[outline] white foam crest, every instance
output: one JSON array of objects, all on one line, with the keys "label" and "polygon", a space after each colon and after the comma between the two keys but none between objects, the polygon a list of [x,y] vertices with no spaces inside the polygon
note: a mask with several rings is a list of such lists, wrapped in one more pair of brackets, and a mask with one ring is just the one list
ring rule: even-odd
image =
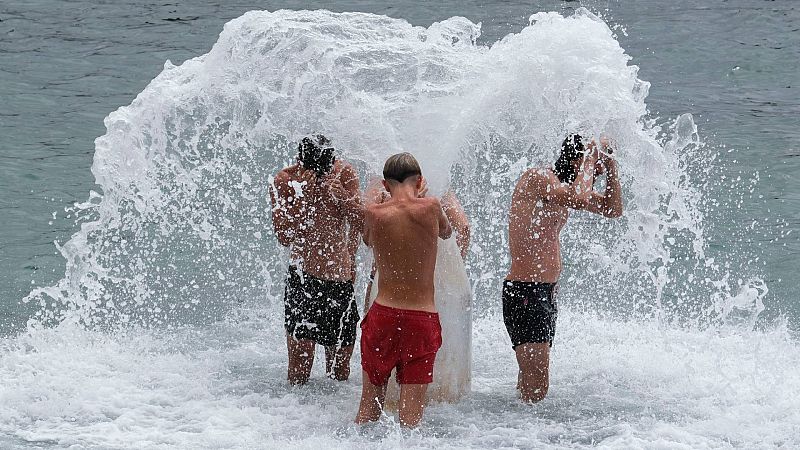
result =
[{"label": "white foam crest", "polygon": [[[629,315],[683,317],[693,321],[719,321],[717,293],[736,288],[727,280],[755,277],[750,272],[733,277],[706,256],[704,212],[699,204],[698,180],[690,178],[683,161],[702,147],[691,115],[679,116],[661,139],[644,103],[648,88],[606,24],[583,8],[571,17],[546,12],[531,16],[531,25],[488,47],[475,44],[481,27],[459,16],[422,28],[400,20],[371,14],[318,11],[253,11],[228,23],[210,53],[164,69],[131,104],[112,113],[106,119],[107,134],[97,139],[93,172],[103,192],[81,206],[82,229],[59,249],[67,261],[66,276],[55,286],[35,290],[27,299],[41,302],[42,312],[33,323],[56,323],[68,317],[90,326],[113,326],[130,323],[156,327],[178,323],[211,323],[243,301],[279,291],[286,263],[272,236],[267,190],[271,175],[293,159],[296,140],[307,133],[322,132],[331,137],[345,159],[355,162],[364,182],[390,153],[408,149],[417,155],[435,193],[451,185],[461,198],[473,223],[474,237],[468,267],[480,314],[494,310],[500,283],[508,267],[506,213],[515,181],[526,167],[552,164],[563,136],[576,131],[590,137],[605,133],[615,137],[625,193],[625,218],[608,222],[577,212],[563,235],[566,266],[563,301]],[[695,276],[709,281],[694,285],[685,281]]]},{"label": "white foam crest", "polygon": [[[607,448],[700,448],[800,446],[796,432],[800,422],[800,381],[794,372],[800,360],[800,349],[783,327],[746,334],[664,328],[655,321],[616,321],[563,309],[553,352],[550,393],[544,402],[530,407],[515,400],[516,363],[498,314],[475,321],[473,391],[460,403],[429,406],[421,431],[402,433],[395,417],[386,417],[378,425],[358,431],[352,425],[360,393],[360,371],[344,384],[323,378],[321,357],[317,359],[309,386],[291,389],[285,381],[285,352],[279,306],[244,308],[237,318],[202,327],[185,327],[169,332],[138,330],[112,336],[67,324],[0,340],[0,444],[86,448],[488,448],[564,448],[596,446]],[[358,348],[352,365],[359,367]]]}]

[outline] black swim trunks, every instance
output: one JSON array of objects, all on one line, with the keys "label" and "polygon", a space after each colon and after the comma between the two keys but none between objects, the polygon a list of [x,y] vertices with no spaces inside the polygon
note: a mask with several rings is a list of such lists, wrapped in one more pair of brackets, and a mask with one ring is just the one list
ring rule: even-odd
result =
[{"label": "black swim trunks", "polygon": [[555,330],[557,315],[557,304],[556,299],[557,285],[552,283],[527,282],[504,280],[502,293],[504,322],[512,342],[512,348],[525,343],[548,343],[552,346]]},{"label": "black swim trunks", "polygon": [[300,271],[294,266],[290,266],[285,291],[285,328],[296,340],[311,340],[323,346],[347,347],[354,344],[356,340],[356,332],[359,316],[354,296],[354,289],[352,280],[343,282],[320,279]]}]

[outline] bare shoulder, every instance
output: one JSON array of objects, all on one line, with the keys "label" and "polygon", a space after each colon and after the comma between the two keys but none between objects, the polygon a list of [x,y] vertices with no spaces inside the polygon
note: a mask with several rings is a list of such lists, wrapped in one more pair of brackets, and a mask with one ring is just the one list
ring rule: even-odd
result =
[{"label": "bare shoulder", "polygon": [[297,165],[292,165],[282,169],[275,175],[275,181],[286,182],[292,179],[296,173],[297,169]]},{"label": "bare shoulder", "polygon": [[344,160],[337,159],[335,163],[335,169],[339,171],[342,182],[358,178],[355,170],[353,166],[348,162]]},{"label": "bare shoulder", "polygon": [[538,167],[536,168],[530,168],[526,170],[523,174],[521,178],[531,184],[539,185],[540,184],[545,184],[551,181],[553,174],[549,168]]},{"label": "bare shoulder", "polygon": [[430,198],[425,198],[426,202],[424,203],[423,210],[426,215],[432,218],[437,218],[438,220],[439,215],[444,214],[441,201],[438,198],[432,197]]},{"label": "bare shoulder", "polygon": [[374,214],[378,208],[380,208],[382,204],[378,203],[372,203],[365,206],[365,214]]},{"label": "bare shoulder", "polygon": [[274,187],[281,191],[287,189],[291,180],[292,180],[292,176],[290,172],[290,168],[284,168],[275,175],[273,182]]},{"label": "bare shoulder", "polygon": [[369,220],[373,220],[377,217],[380,216],[385,208],[385,203],[373,203],[366,206],[365,211],[365,218]]},{"label": "bare shoulder", "polygon": [[427,209],[435,210],[437,209],[441,209],[441,203],[439,199],[435,197],[424,197],[419,199],[419,204],[423,206]]},{"label": "bare shoulder", "polygon": [[528,168],[521,176],[515,188],[515,196],[520,196],[527,197],[534,196],[550,183],[550,177],[552,176],[552,172],[546,168]]},{"label": "bare shoulder", "polygon": [[345,160],[340,158],[336,158],[334,163],[334,167],[342,171],[347,171],[354,172],[354,169],[351,163]]}]

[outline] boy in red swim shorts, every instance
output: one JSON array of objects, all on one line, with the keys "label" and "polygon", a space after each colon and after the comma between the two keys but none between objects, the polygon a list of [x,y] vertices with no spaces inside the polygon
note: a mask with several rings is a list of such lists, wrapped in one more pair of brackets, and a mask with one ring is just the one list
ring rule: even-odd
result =
[{"label": "boy in red swim shorts", "polygon": [[376,267],[380,274],[377,296],[361,324],[361,354],[363,373],[362,399],[355,422],[359,424],[380,419],[388,381],[392,370],[396,369],[398,382],[400,386],[399,417],[402,427],[416,427],[422,418],[426,391],[433,378],[433,369],[436,353],[441,345],[441,329],[434,301],[434,271],[436,262],[438,238],[448,239],[453,232],[437,198],[417,198],[424,181],[419,164],[410,153],[392,155],[385,163],[383,184],[392,197],[387,202],[367,206],[363,241],[374,250]]}]

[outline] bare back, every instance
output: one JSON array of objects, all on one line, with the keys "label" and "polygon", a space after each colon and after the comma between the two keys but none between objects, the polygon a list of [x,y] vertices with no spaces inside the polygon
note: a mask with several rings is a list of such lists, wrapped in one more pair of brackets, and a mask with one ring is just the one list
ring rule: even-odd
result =
[{"label": "bare back", "polygon": [[550,169],[530,169],[521,177],[515,188],[509,213],[509,244],[512,263],[507,279],[517,281],[524,281],[554,283],[558,281],[561,271],[560,233],[567,220],[569,212],[567,207],[547,200],[540,192],[542,185],[545,190],[559,188],[560,182]]},{"label": "bare back", "polygon": [[[365,240],[374,250],[376,266],[380,275],[376,302],[391,307],[435,312],[434,295],[434,273],[437,253],[438,237],[443,234],[440,226],[443,213],[438,200],[430,198],[410,198],[406,199],[391,199],[385,203],[372,205],[366,211]],[[446,235],[450,234],[449,226],[444,218],[447,229]]]},{"label": "bare back", "polygon": [[[330,280],[352,280],[351,268],[352,264],[348,243],[348,230],[346,223],[355,221],[347,209],[338,203],[322,186],[322,182],[314,178],[312,182],[301,186],[303,179],[298,164],[283,169],[276,177],[274,187],[270,192],[273,205],[273,224],[281,244],[290,247],[293,264],[299,265],[303,271],[319,278]],[[358,180],[350,165],[337,160],[332,175],[340,178],[344,186],[356,196],[358,195]]]}]

